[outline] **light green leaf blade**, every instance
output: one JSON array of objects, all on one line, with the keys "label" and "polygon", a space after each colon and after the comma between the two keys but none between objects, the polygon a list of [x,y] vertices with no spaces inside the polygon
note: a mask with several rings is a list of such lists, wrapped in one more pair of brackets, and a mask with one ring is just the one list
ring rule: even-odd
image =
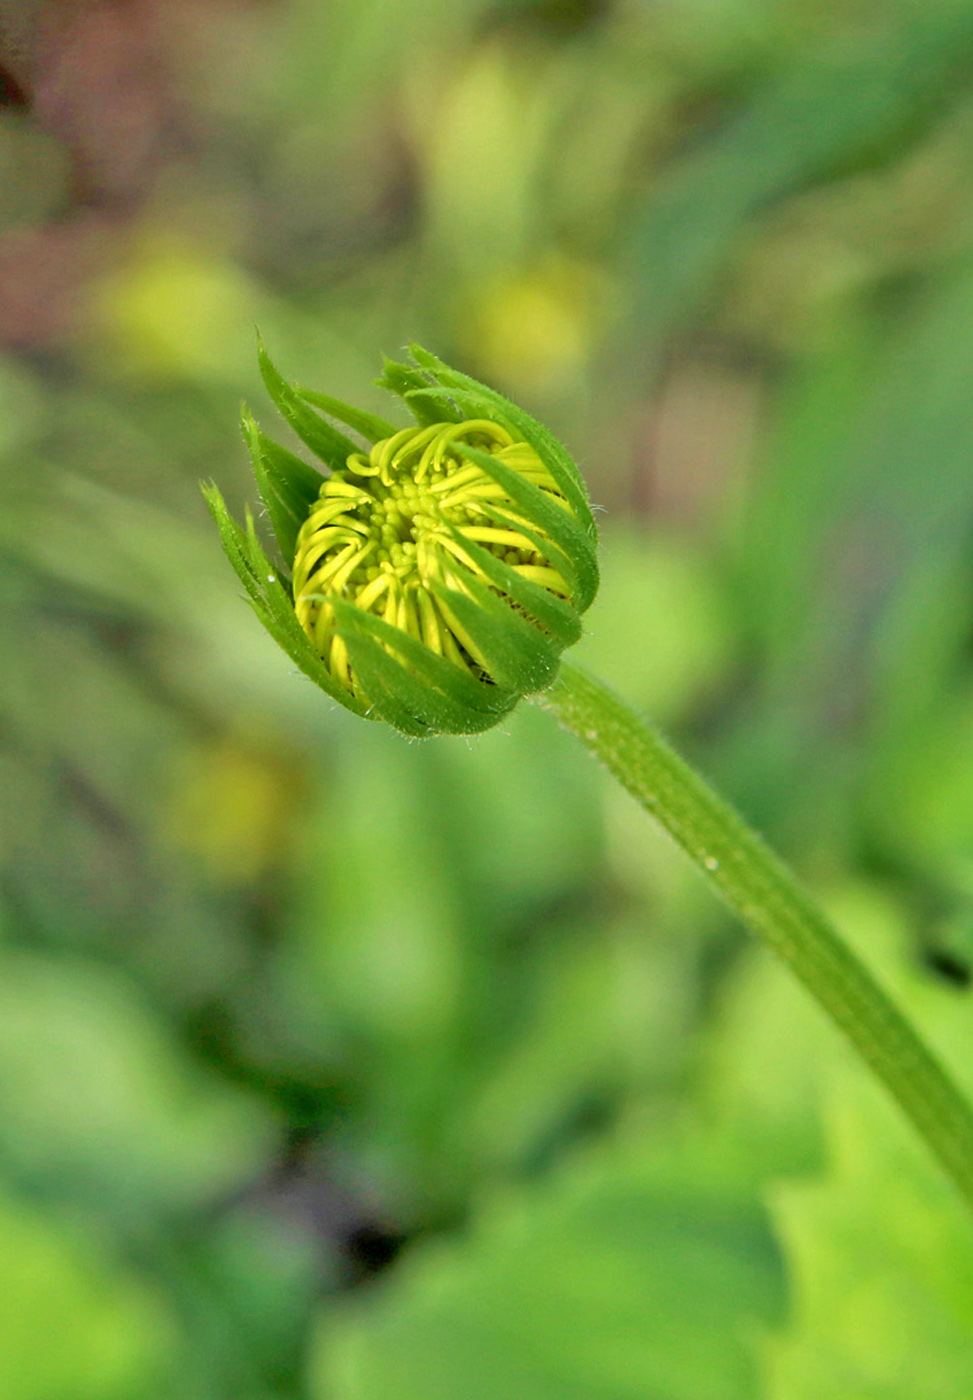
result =
[{"label": "light green leaf blade", "polygon": [[779,1266],[761,1210],[728,1163],[716,1161],[710,1144],[693,1139],[671,1156],[650,1158],[644,1148],[604,1151],[552,1184],[494,1204],[468,1239],[417,1250],[388,1284],[322,1328],[312,1394],[323,1400],[561,1400],[752,1400],[756,1385],[753,1340],[774,1317],[782,1294]]},{"label": "light green leaf blade", "polygon": [[[756,953],[737,978],[711,1053],[709,1103],[766,1176],[778,1179],[769,1194],[793,1290],[788,1325],[765,1348],[767,1400],[967,1400],[973,1368],[973,1226],[946,1176],[890,1099],[855,1061],[849,1049],[784,969]],[[837,926],[965,1086],[973,1063],[973,1023],[968,999],[919,971],[908,955],[909,911],[876,884],[847,880],[818,891]]]},{"label": "light green leaf blade", "polygon": [[812,1184],[789,1185],[775,1192],[775,1212],[796,1292],[793,1322],[769,1350],[767,1400],[934,1400],[967,1400],[973,1375],[973,1228],[958,1197],[920,1144],[913,1141],[893,1109],[868,1082],[845,1080],[833,1090],[825,1114],[833,1162],[825,1178]]},{"label": "light green leaf blade", "polygon": [[0,1198],[0,1389],[6,1400],[45,1400],[56,1395],[61,1400],[148,1400],[170,1394],[171,1357],[180,1340],[172,1320],[148,1285],[114,1258],[92,1231],[78,1228],[5,1195]]}]

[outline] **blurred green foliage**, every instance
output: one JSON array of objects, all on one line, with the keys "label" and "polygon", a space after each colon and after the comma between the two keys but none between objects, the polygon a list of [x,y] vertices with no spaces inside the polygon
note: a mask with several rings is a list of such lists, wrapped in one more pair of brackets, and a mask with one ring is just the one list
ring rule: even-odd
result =
[{"label": "blurred green foliage", "polygon": [[252,326],[293,377],[382,412],[377,356],[416,338],[527,404],[575,448],[605,514],[604,583],[580,657],[661,722],[794,861],[952,1064],[969,1082],[973,927],[973,90],[973,11],[964,0],[669,0],[202,3],[18,3],[0,0],[0,1389],[9,1400],[373,1400],[495,1395],[506,1400],[967,1399],[973,1330],[970,1228],[924,1159],[784,974],[749,949],[674,851],[542,715],[527,708],[478,740],[413,745],[333,709],[289,667],[249,614],[208,526],[196,481],[215,477],[239,507],[249,474],[235,425],[241,394],[262,407]]}]

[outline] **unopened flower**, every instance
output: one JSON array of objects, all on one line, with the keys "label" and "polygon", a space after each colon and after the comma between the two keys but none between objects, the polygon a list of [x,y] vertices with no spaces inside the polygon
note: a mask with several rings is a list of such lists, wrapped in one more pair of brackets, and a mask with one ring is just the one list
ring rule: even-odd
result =
[{"label": "unopened flower", "polygon": [[[284,382],[261,347],[263,379],[281,414],[329,471],[324,475],[263,434],[246,411],[242,420],[258,483],[283,562],[271,565],[248,514],[245,530],[232,520],[215,485],[204,489],[228,555],[264,625],[304,672],[332,697],[360,715],[384,719],[409,735],[476,732],[493,726],[522,696],[548,687],[556,677],[560,652],[580,637],[580,618],[597,591],[596,532],[582,478],[565,449],[534,419],[498,394],[414,345],[411,364],[387,363],[380,383],[405,402],[415,422],[402,429],[334,399]],[[353,431],[359,442],[334,426],[334,421]]]}]

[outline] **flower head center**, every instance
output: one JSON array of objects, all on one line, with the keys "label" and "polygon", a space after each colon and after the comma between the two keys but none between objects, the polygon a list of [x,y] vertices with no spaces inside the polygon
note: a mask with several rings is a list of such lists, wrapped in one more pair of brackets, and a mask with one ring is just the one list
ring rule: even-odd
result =
[{"label": "flower head center", "polygon": [[401,629],[481,679],[489,679],[476,648],[443,599],[443,588],[468,593],[467,580],[472,577],[499,591],[474,554],[484,549],[516,572],[564,597],[570,590],[547,556],[547,537],[484,467],[464,456],[464,446],[488,453],[566,509],[567,503],[535,451],[493,421],[477,420],[408,429],[375,444],[369,452],[349,455],[346,468],[329,476],[298,536],[293,575],[295,613],[319,653],[347,690],[358,691],[343,639],[336,634],[333,598],[339,597]]}]

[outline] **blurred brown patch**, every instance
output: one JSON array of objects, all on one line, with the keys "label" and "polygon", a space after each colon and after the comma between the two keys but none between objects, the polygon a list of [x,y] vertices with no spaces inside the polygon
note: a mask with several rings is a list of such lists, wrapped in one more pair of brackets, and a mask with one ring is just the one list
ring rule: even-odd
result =
[{"label": "blurred brown patch", "polygon": [[98,216],[83,214],[60,225],[12,230],[0,237],[0,346],[25,349],[38,349],[60,339],[71,321],[83,283],[101,263],[105,252],[106,221]]},{"label": "blurred brown patch", "polygon": [[714,349],[707,353],[698,352],[674,366],[659,395],[637,444],[635,494],[637,507],[653,515],[700,527],[720,515],[751,464],[762,408],[764,367],[741,357]]},{"label": "blurred brown patch", "polygon": [[10,68],[0,62],[0,108],[21,108],[28,106],[28,98],[26,89]]},{"label": "blurred brown patch", "polygon": [[125,211],[146,191],[177,135],[178,122],[172,102],[163,41],[163,7],[156,3],[130,2],[59,5],[48,11],[42,27],[34,82],[33,105],[39,123],[62,137],[74,160],[78,203]]},{"label": "blurred brown patch", "polygon": [[16,25],[0,23],[0,105],[29,107],[38,126],[62,142],[72,162],[69,207],[48,224],[9,229],[0,236],[0,345],[35,349],[58,341],[70,328],[82,286],[109,254],[118,232],[138,209],[169,160],[191,146],[192,119],[177,95],[169,37],[179,28],[191,27],[210,6],[203,0],[191,4],[170,0],[92,0],[80,3],[54,2],[44,6],[29,6],[18,13]]}]

